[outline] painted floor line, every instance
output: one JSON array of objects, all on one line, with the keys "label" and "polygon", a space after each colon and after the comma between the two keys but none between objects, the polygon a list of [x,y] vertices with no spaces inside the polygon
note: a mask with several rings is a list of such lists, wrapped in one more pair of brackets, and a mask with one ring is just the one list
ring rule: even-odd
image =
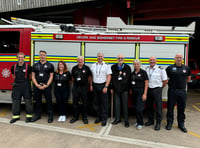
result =
[{"label": "painted floor line", "polygon": [[112,128],[112,124],[109,124],[106,130],[103,134],[103,136],[109,135],[110,132]]},{"label": "painted floor line", "polygon": [[[19,121],[14,124],[15,125],[16,125],[28,127],[45,130],[54,132],[58,132],[68,134],[92,138],[103,140],[118,142],[129,144],[132,144],[141,146],[145,146],[155,148],[160,148],[158,147],[167,148],[186,148],[186,147],[174,145],[162,143],[149,141],[143,140],[134,139],[130,138],[122,137],[117,136],[107,135],[109,132],[112,126],[107,125],[107,126],[102,128],[105,129],[98,133],[82,131],[78,130],[64,128],[52,126],[39,124],[33,123],[26,123],[22,121]],[[3,123],[9,123],[9,119],[1,118],[0,117],[0,122]],[[100,135],[100,133],[104,133],[104,135]],[[107,130],[109,131],[106,131]]]},{"label": "painted floor line", "polygon": [[[197,134],[190,131],[188,131],[188,134],[192,135],[198,138],[200,138],[200,135]],[[178,126],[173,124],[172,128],[173,127],[178,128]],[[164,120],[161,122],[166,123],[168,122]]]},{"label": "painted floor line", "polygon": [[4,108],[0,113],[0,117],[5,117],[6,115],[9,111],[9,110]]},{"label": "painted floor line", "polygon": [[192,107],[196,109],[196,110],[200,112],[200,110],[197,106],[193,104]]}]

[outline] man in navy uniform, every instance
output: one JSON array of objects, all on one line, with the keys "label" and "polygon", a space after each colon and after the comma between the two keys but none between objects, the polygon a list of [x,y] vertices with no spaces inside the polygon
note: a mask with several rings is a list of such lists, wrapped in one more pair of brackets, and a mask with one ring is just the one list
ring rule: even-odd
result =
[{"label": "man in navy uniform", "polygon": [[114,89],[114,96],[115,114],[115,120],[111,123],[114,125],[115,125],[121,122],[121,103],[122,101],[122,106],[124,117],[125,118],[124,125],[125,127],[129,127],[128,116],[128,98],[129,84],[131,72],[131,70],[130,66],[124,63],[124,56],[121,54],[120,53],[117,57],[117,59],[118,63],[111,66],[112,72],[111,85],[112,88],[111,91],[112,94]]},{"label": "man in navy uniform", "polygon": [[11,69],[12,76],[14,80],[12,94],[12,108],[13,116],[11,120],[10,119],[10,123],[13,123],[20,119],[20,111],[21,99],[23,96],[25,103],[27,115],[26,113],[26,122],[31,122],[32,114],[33,110],[32,105],[32,98],[30,81],[31,79],[31,68],[28,64],[24,62],[25,57],[24,53],[20,52],[17,54],[18,62],[18,63],[12,66]]},{"label": "man in navy uniform", "polygon": [[32,76],[32,80],[34,84],[34,98],[36,102],[35,116],[32,120],[32,122],[39,120],[41,118],[42,106],[42,95],[43,93],[46,100],[46,101],[48,113],[48,123],[54,122],[53,121],[53,116],[52,101],[51,84],[53,80],[54,70],[54,66],[46,60],[47,54],[47,52],[45,51],[41,51],[39,52],[40,60],[39,62],[34,64],[33,67]]},{"label": "man in navy uniform", "polygon": [[81,106],[79,103],[80,102],[82,102],[82,119],[84,124],[88,124],[87,113],[87,93],[89,81],[91,81],[91,72],[89,67],[84,64],[84,58],[81,56],[79,56],[77,60],[78,64],[73,67],[72,70],[72,79],[74,84],[73,87],[72,91],[73,95],[73,117],[70,121],[70,123],[73,123],[77,121],[78,119]]},{"label": "man in navy uniform", "polygon": [[186,92],[186,88],[187,82],[189,82],[191,78],[191,71],[189,67],[182,64],[183,57],[181,54],[177,54],[175,57],[175,64],[174,64],[170,66],[166,69],[169,80],[168,87],[169,85],[168,92],[167,113],[167,123],[166,130],[171,130],[174,118],[174,107],[177,102],[177,112],[178,128],[182,131],[186,133],[187,131],[187,130],[184,125],[185,119],[185,113],[184,113],[186,105],[186,99],[187,95]]}]

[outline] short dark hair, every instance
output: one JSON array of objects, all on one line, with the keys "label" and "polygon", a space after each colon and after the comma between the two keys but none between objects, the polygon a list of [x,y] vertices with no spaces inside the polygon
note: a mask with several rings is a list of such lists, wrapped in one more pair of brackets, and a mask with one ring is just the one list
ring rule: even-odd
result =
[{"label": "short dark hair", "polygon": [[47,54],[47,52],[43,50],[40,50],[39,53],[42,53],[40,52]]},{"label": "short dark hair", "polygon": [[19,55],[23,55],[25,59],[25,54],[23,52],[19,52],[19,54],[18,52],[16,56],[18,57]]}]

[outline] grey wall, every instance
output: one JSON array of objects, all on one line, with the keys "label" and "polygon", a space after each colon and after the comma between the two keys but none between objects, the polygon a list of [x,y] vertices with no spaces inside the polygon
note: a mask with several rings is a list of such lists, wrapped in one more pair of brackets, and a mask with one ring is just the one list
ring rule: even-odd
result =
[{"label": "grey wall", "polygon": [[34,8],[38,8],[45,7],[61,5],[70,4],[79,3],[79,2],[96,1],[94,0],[0,0],[0,12],[7,12],[11,11],[22,10]]}]

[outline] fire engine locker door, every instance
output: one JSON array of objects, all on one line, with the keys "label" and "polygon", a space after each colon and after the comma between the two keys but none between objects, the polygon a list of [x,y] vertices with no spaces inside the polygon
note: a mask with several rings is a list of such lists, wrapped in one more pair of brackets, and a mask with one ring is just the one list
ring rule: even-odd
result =
[{"label": "fire engine locker door", "polygon": [[[157,65],[161,66],[161,68],[165,68],[170,65],[173,64],[174,64],[174,58],[177,53],[179,53],[183,55],[184,58],[185,56],[185,45],[183,44],[140,44],[140,59],[142,63],[143,67],[144,68],[149,65],[149,59],[151,56],[155,56],[157,59]],[[167,98],[167,88],[166,86],[163,90],[163,98],[161,98],[165,101]]]},{"label": "fire engine locker door", "polygon": [[133,60],[135,59],[135,44],[133,43],[107,43],[103,42],[105,43],[86,43],[85,46],[85,62],[90,65],[91,64],[97,62],[97,54],[98,52],[102,52],[104,55],[104,61],[107,63],[112,65],[113,64],[117,63],[117,58],[116,60],[117,55],[122,54],[126,57],[125,58],[124,62],[128,64],[132,67]]},{"label": "fire engine locker door", "polygon": [[58,61],[65,61],[67,65],[69,71],[71,71],[72,67],[77,64],[77,56],[80,56],[81,44],[82,43],[62,42],[41,42],[37,41],[36,43],[35,41],[35,58],[34,62],[38,62],[39,58],[39,52],[40,50],[44,50],[47,51],[47,60],[53,64],[54,64],[55,68],[55,70],[57,69],[57,65]]}]

